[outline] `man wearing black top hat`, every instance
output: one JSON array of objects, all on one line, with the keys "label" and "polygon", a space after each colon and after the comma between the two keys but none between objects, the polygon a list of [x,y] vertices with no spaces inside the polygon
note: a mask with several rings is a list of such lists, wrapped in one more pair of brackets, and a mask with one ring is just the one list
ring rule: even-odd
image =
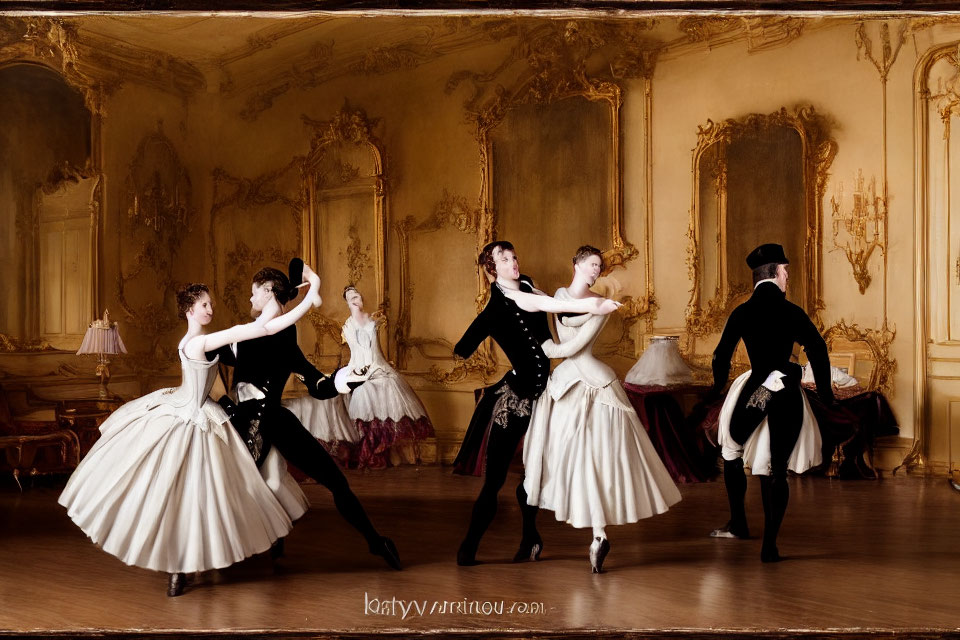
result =
[{"label": "man wearing black top hat", "polygon": [[[461,358],[469,358],[484,339],[492,337],[506,354],[513,369],[498,382],[483,391],[454,464],[454,472],[466,474],[477,473],[482,463],[485,476],[484,484],[474,505],[467,535],[458,549],[457,563],[462,566],[475,565],[480,539],[496,515],[498,493],[505,482],[510,463],[529,425],[533,403],[545,389],[550,371],[550,362],[542,349],[542,343],[552,339],[545,312],[589,313],[608,314],[620,305],[614,301],[599,298],[559,301],[536,290],[529,276],[520,274],[518,260],[512,244],[502,240],[486,244],[477,261],[491,282],[489,301],[455,346],[454,353]],[[515,491],[522,515],[522,540],[513,562],[539,559],[543,544],[535,523],[538,507],[528,504],[522,479]]]},{"label": "man wearing black top hat", "polygon": [[[223,347],[207,354],[208,360],[219,354],[221,363],[234,367],[231,388],[236,392],[243,388],[239,404],[235,404],[228,398],[221,401],[258,464],[262,463],[271,447],[275,447],[287,461],[331,491],[336,507],[343,517],[364,536],[372,554],[381,556],[394,569],[401,569],[399,557],[393,542],[376,531],[340,469],[326,451],[292,413],[280,404],[283,389],[291,373],[296,373],[306,386],[311,396],[320,399],[335,398],[339,391],[334,377],[323,374],[307,360],[297,344],[296,327],[292,326],[276,334]],[[302,279],[303,262],[297,258],[290,262],[289,277],[275,268],[262,268],[253,278],[250,315],[264,323],[282,312],[282,306],[297,296],[296,286]],[[275,556],[282,554],[282,545],[273,550]]]},{"label": "man wearing black top hat", "polygon": [[785,294],[789,276],[787,268],[788,261],[780,244],[763,244],[750,253],[745,261],[753,271],[754,291],[751,298],[732,311],[713,356],[714,385],[711,394],[718,397],[728,380],[731,358],[739,341],[743,339],[751,364],[751,373],[738,398],[730,422],[730,436],[740,447],[739,453],[724,449],[724,479],[732,517],[727,525],[710,533],[712,537],[749,538],[744,505],[746,482],[741,448],[766,417],[770,435],[771,475],[760,478],[765,520],[761,556],[763,562],[781,561],[775,541],[788,504],[787,463],[799,436],[803,417],[803,401],[800,383],[802,368],[790,360],[795,342],[803,346],[812,368],[820,399],[828,405],[834,403],[827,347],[818,330],[802,308],[786,300]]}]

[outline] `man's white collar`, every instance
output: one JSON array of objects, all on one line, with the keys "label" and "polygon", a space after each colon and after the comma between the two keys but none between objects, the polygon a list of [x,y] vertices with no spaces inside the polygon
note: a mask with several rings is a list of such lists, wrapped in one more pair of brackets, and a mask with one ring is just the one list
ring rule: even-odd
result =
[{"label": "man's white collar", "polygon": [[[764,283],[770,282],[771,283],[777,284],[777,282],[776,278],[767,278],[769,279],[764,279],[757,282],[754,287],[755,289],[760,285]],[[778,287],[779,289],[779,285],[777,285]]]}]

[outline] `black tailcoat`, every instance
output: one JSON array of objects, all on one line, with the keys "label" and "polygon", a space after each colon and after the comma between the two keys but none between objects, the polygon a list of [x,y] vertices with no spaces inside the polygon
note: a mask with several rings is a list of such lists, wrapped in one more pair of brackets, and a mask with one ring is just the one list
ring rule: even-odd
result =
[{"label": "black tailcoat", "polygon": [[[813,371],[819,396],[827,404],[833,403],[829,357],[826,345],[818,330],[802,308],[786,300],[784,292],[773,282],[764,282],[757,286],[751,298],[736,308],[729,318],[713,357],[714,393],[719,393],[725,385],[729,375],[731,358],[739,341],[743,339],[751,364],[751,374],[741,392],[731,420],[730,431],[735,442],[743,444],[765,417],[769,417],[772,453],[775,472],[785,473],[786,459],[795,444],[802,418],[802,400],[800,396],[800,366],[790,361],[794,344],[799,343],[805,350]],[[773,393],[771,401],[761,401],[758,406],[753,395],[774,369],[784,373],[784,389]]]}]

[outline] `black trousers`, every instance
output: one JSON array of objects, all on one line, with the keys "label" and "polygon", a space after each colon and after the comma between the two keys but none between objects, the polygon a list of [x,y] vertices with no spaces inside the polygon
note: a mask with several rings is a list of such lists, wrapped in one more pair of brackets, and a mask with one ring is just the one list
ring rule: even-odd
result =
[{"label": "black trousers", "polygon": [[[746,384],[735,406],[730,425],[730,436],[742,446],[766,417],[769,426],[771,459],[771,476],[760,476],[761,494],[764,510],[764,528],[761,558],[767,561],[778,557],[776,541],[785,513],[789,499],[789,487],[787,483],[787,467],[789,458],[798,439],[803,420],[803,399],[798,376],[783,377],[784,389],[771,393],[756,382]],[[747,535],[747,525],[744,505],[746,482],[742,459],[724,462],[724,476],[731,512],[730,531],[739,535]]]},{"label": "black trousers", "polygon": [[288,462],[325,487],[332,493],[335,505],[342,516],[363,535],[370,546],[377,543],[381,537],[370,521],[357,497],[352,491],[344,474],[319,442],[314,438],[291,412],[282,406],[267,407],[260,426],[266,438]]},{"label": "black trousers", "polygon": [[[463,542],[462,549],[470,555],[475,554],[481,538],[497,513],[498,494],[505,483],[511,462],[520,443],[527,430],[531,417],[528,411],[526,415],[511,412],[506,414],[506,425],[491,423],[486,449],[484,483],[474,504],[467,534]],[[540,538],[535,523],[538,508],[527,504],[527,497],[522,479],[515,491],[523,520],[522,533],[524,541],[532,541]],[[480,404],[476,410],[482,410]]]}]

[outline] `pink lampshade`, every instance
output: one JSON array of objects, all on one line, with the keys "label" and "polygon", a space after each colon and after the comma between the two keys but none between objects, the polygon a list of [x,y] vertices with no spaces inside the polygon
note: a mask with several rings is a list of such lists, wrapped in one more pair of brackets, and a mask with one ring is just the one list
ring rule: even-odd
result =
[{"label": "pink lampshade", "polygon": [[127,353],[118,331],[117,323],[110,323],[109,312],[105,311],[103,319],[97,319],[89,325],[77,354],[110,354]]}]

